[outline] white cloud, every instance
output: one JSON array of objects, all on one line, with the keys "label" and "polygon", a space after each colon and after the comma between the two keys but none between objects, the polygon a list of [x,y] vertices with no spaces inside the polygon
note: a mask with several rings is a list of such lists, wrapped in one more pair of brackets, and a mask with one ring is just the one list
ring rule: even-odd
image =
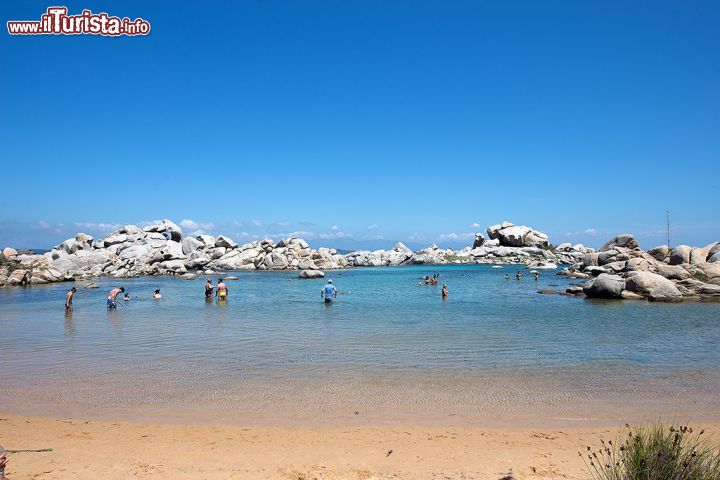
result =
[{"label": "white cloud", "polygon": [[207,223],[198,222],[193,220],[187,219],[183,219],[179,224],[180,228],[191,230],[210,230],[214,229],[215,225],[209,222]]},{"label": "white cloud", "polygon": [[373,224],[367,227],[369,230],[373,230],[378,228],[378,225],[377,224]]},{"label": "white cloud", "polygon": [[274,234],[275,237],[282,238],[288,238],[292,237],[301,238],[306,240],[319,239],[353,238],[353,236],[347,233],[337,230],[339,231],[325,232],[301,231],[296,231],[281,233]]},{"label": "white cloud", "polygon": [[138,227],[142,228],[153,225],[161,224],[163,220],[159,219],[153,219],[155,220],[146,221],[142,221],[136,224]]},{"label": "white cloud", "polygon": [[47,222],[43,220],[38,220],[36,223],[38,227],[43,229],[47,229],[51,228],[50,224]]},{"label": "white cloud", "polygon": [[426,241],[426,237],[418,233],[413,233],[409,235],[408,234],[407,239],[414,242],[421,242]]},{"label": "white cloud", "polygon": [[472,223],[470,226],[473,228],[479,228],[481,227],[479,223]]},{"label": "white cloud", "polygon": [[337,225],[333,225],[331,228],[331,230],[338,230],[338,226]]},{"label": "white cloud", "polygon": [[123,225],[115,223],[105,223],[83,222],[79,222],[74,225],[79,229],[84,229],[105,232],[110,232],[119,229]]},{"label": "white cloud", "polygon": [[214,229],[215,225],[212,223],[203,223],[188,219],[183,219],[178,225],[185,230],[187,235],[188,234],[193,236],[198,235],[205,234],[209,231]]},{"label": "white cloud", "polygon": [[251,224],[257,227],[261,227],[263,225],[261,221],[257,219],[252,219],[251,222]]},{"label": "white cloud", "polygon": [[447,241],[449,240],[454,241],[465,240],[470,239],[475,237],[475,233],[471,232],[463,233],[457,234],[459,233],[450,232],[452,233],[444,233],[438,236],[437,239],[439,241]]},{"label": "white cloud", "polygon": [[179,226],[182,228],[191,229],[198,229],[200,225],[196,222],[192,220],[186,219],[184,219],[179,222]]},{"label": "white cloud", "polygon": [[593,236],[597,235],[597,230],[593,228],[589,228],[584,231],[584,234],[588,235]]},{"label": "white cloud", "polygon": [[258,239],[259,237],[258,235],[249,233],[250,232],[243,231],[235,233],[235,237],[241,239]]}]

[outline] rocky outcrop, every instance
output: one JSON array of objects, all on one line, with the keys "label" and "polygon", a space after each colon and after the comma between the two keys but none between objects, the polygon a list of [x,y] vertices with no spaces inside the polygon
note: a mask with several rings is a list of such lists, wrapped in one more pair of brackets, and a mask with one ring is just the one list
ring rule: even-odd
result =
[{"label": "rocky outcrop", "polygon": [[390,250],[362,251],[352,252],[346,256],[348,263],[352,266],[398,266],[413,263],[422,263],[413,261],[414,252],[402,243],[398,243]]},{"label": "rocky outcrop", "polygon": [[621,276],[602,273],[598,277],[586,282],[583,286],[583,291],[587,297],[594,298],[621,298],[622,293],[625,288],[625,281]]},{"label": "rocky outcrop", "polygon": [[508,221],[501,224],[493,225],[487,228],[487,233],[490,239],[498,239],[500,246],[517,247],[549,246],[549,238],[547,234],[526,226],[516,226]]},{"label": "rocky outcrop", "polygon": [[[656,247],[647,252],[643,251],[631,235],[621,235],[604,244],[599,251],[586,254],[580,261],[558,273],[573,278],[592,278],[583,285],[586,296],[593,297],[635,299],[639,297],[653,301],[675,302],[695,298],[720,298],[720,264],[712,261],[713,249],[719,249],[717,242],[701,248],[681,245],[671,249],[666,246]],[[624,290],[618,296],[617,288],[619,278],[625,283]]]},{"label": "rocky outcrop", "polygon": [[472,245],[458,250],[450,248],[443,249],[435,245],[413,252],[402,244],[397,244],[392,250],[358,251],[347,255],[349,265],[366,267],[379,266],[396,266],[412,264],[436,265],[441,264],[506,264],[531,265],[535,268],[557,268],[558,264],[573,264],[579,262],[586,253],[595,251],[578,244],[565,243],[553,250],[549,245],[549,239],[547,235],[529,227],[515,225],[507,221],[487,228],[488,240],[480,233],[476,233]]},{"label": "rocky outcrop", "polygon": [[181,228],[168,219],[143,228],[132,225],[126,225],[102,239],[94,240],[88,235],[80,233],[74,238],[65,241],[44,255],[21,254],[10,248],[4,249],[12,263],[12,269],[6,268],[0,272],[0,285],[36,284],[96,277],[107,275],[115,277],[135,277],[143,275],[185,275],[190,270],[256,269],[261,270],[311,270],[344,268],[349,266],[348,259],[334,250],[325,248],[311,249],[305,240],[294,238],[282,239],[277,245],[271,240],[257,241],[240,246],[229,237],[202,235],[183,237]]},{"label": "rocky outcrop", "polygon": [[629,234],[623,234],[615,237],[604,244],[599,249],[600,253],[601,252],[617,247],[621,247],[631,249],[638,248],[638,244],[633,235]]}]

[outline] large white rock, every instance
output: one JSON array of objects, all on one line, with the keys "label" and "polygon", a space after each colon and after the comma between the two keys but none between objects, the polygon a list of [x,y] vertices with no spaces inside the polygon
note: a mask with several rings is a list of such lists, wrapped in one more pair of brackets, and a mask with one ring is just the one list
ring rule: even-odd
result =
[{"label": "large white rock", "polygon": [[129,224],[128,224],[119,229],[116,233],[121,234],[125,234],[129,235],[138,234],[142,233],[143,230],[139,227],[135,225]]},{"label": "large white rock", "polygon": [[[543,246],[549,244],[549,237],[544,233],[527,226],[516,226],[508,221],[501,224],[494,225],[487,227],[487,232],[490,239],[499,241],[499,245],[512,247],[535,246]],[[484,242],[484,246],[488,246],[488,242]]]},{"label": "large white rock", "polygon": [[287,259],[282,255],[275,252],[271,252],[265,256],[264,261],[265,266],[269,269],[283,269],[287,268],[288,264]]},{"label": "large white rock", "polygon": [[161,248],[165,246],[168,240],[166,236],[161,233],[151,232],[143,236],[141,242],[146,244],[153,248]]},{"label": "large white rock", "polygon": [[205,247],[204,243],[203,243],[195,238],[191,237],[184,237],[181,242],[183,254],[188,255],[192,252],[203,249]]},{"label": "large white rock", "polygon": [[633,235],[629,234],[622,234],[613,238],[601,246],[599,250],[600,252],[608,250],[617,247],[621,247],[625,248],[630,249],[638,248],[639,246],[636,240]]},{"label": "large white rock", "polygon": [[104,245],[106,248],[110,246],[125,243],[128,239],[128,234],[122,233],[118,233],[116,234],[112,234],[106,237],[103,241]]},{"label": "large white rock", "polygon": [[653,248],[646,253],[650,254],[654,258],[659,261],[664,261],[670,254],[670,248],[666,245],[662,245]]},{"label": "large white rock", "polygon": [[216,245],[216,238],[213,236],[205,234],[200,234],[195,237],[196,239],[202,243],[205,247],[206,248],[214,248]]},{"label": "large white rock", "polygon": [[161,250],[162,255],[164,260],[181,260],[186,258],[185,254],[183,253],[183,249],[181,243],[171,240],[167,240],[165,246]]},{"label": "large white rock", "polygon": [[527,227],[521,226],[514,226],[502,229],[498,233],[498,237],[500,240],[501,245],[508,246],[519,247],[524,246],[524,242],[525,236],[529,234],[531,230]]},{"label": "large white rock", "polygon": [[587,297],[596,298],[620,298],[625,287],[625,280],[619,276],[604,273],[595,278],[590,280],[583,285],[583,291]]},{"label": "large white rock", "polygon": [[14,249],[10,247],[5,247],[2,252],[3,254],[6,258],[10,258],[15,256],[17,255],[17,251]]},{"label": "large white rock", "polygon": [[73,238],[74,239],[68,239],[63,242],[60,246],[61,250],[68,254],[74,253],[82,248],[82,244]]},{"label": "large white rock", "polygon": [[177,225],[173,222],[165,218],[160,224],[149,225],[143,229],[144,232],[148,232],[167,233],[171,240],[178,242],[182,239],[182,229]]},{"label": "large white rock", "polygon": [[686,279],[690,277],[690,273],[686,269],[681,266],[677,265],[667,265],[663,263],[657,263],[653,267],[659,275],[672,280],[682,280]]},{"label": "large white rock", "polygon": [[653,300],[661,300],[665,297],[677,297],[682,298],[682,295],[675,285],[672,281],[660,275],[646,271],[637,271],[629,274],[625,280],[625,288],[635,293],[650,297],[653,296]]},{"label": "large white rock", "polygon": [[475,237],[473,243],[472,248],[478,248],[482,246],[485,242],[485,238],[482,233],[475,233]]},{"label": "large white rock", "polygon": [[228,237],[221,235],[219,235],[216,239],[216,246],[218,247],[222,247],[229,248],[233,249],[237,247],[237,243]]},{"label": "large white rock", "polygon": [[690,263],[690,255],[692,250],[690,246],[684,245],[679,245],[672,249],[670,254],[669,261],[670,265],[677,265]]},{"label": "large white rock", "polygon": [[149,250],[148,246],[142,245],[134,245],[129,247],[122,250],[119,255],[120,259],[125,260],[131,259],[135,260],[139,259],[148,254]]},{"label": "large white rock", "polygon": [[298,278],[307,279],[323,278],[325,276],[324,272],[323,272],[319,270],[303,270],[299,273]]}]

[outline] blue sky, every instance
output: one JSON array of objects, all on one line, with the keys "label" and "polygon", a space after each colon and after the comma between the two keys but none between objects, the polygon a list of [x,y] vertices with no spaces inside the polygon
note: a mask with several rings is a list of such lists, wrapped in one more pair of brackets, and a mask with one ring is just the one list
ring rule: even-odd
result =
[{"label": "blue sky", "polygon": [[[66,2],[71,15],[85,9],[149,21],[153,29],[148,37],[46,36],[0,36],[0,150],[2,181],[0,192],[0,246],[48,247],[81,230],[98,236],[119,224],[166,218],[185,223],[187,232],[198,230],[232,235],[238,240],[298,233],[317,245],[362,246],[400,240],[416,244],[467,245],[473,232],[504,220],[530,225],[550,234],[552,243],[581,242],[595,247],[616,233],[635,233],[644,247],[665,243],[665,210],[672,211],[672,243],[704,244],[720,239],[718,172],[720,140],[720,2],[272,1],[236,2]],[[50,4],[31,1],[0,2],[1,21],[38,19]]]}]

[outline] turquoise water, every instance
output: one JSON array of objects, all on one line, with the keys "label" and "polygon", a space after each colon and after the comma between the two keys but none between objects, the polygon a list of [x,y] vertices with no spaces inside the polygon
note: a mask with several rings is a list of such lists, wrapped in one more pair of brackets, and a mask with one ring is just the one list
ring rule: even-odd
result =
[{"label": "turquoise water", "polygon": [[[201,421],[333,421],[423,419],[429,422],[454,417],[467,421],[484,418],[611,420],[654,414],[692,416],[716,415],[720,409],[720,303],[657,304],[646,302],[605,302],[536,293],[541,288],[565,289],[572,282],[545,271],[538,282],[527,276],[520,281],[502,279],[513,267],[447,266],[355,269],[329,273],[341,293],[334,304],[326,306],[319,297],[324,280],[298,280],[295,272],[236,272],[240,280],[228,282],[230,297],[226,304],[204,301],[203,278],[191,281],[168,277],[94,281],[102,288],[84,291],[79,283],[72,317],[63,315],[64,294],[73,284],[0,289],[0,402],[6,410],[88,415],[101,417],[144,416]],[[105,309],[106,292],[113,286],[124,286],[133,299],[112,312]],[[437,273],[449,287],[449,300],[442,301],[439,286],[416,286],[422,276]],[[152,300],[153,289],[160,288],[164,298]]]}]

